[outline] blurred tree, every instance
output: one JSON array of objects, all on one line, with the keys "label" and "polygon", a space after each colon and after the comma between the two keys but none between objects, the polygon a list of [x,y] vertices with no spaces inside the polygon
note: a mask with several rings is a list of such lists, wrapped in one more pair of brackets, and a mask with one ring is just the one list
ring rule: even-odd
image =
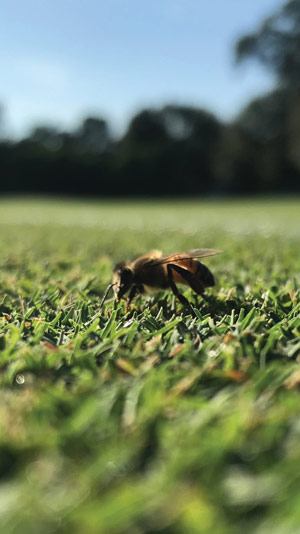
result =
[{"label": "blurred tree", "polygon": [[164,153],[169,142],[168,136],[164,126],[160,112],[154,110],[144,109],[131,119],[126,133],[113,147],[112,152],[116,190],[121,195],[151,195],[166,194],[168,189],[166,183],[170,180],[165,176],[170,170],[165,168],[164,157]]},{"label": "blurred tree", "polygon": [[263,142],[271,141],[281,135],[286,129],[286,125],[288,113],[288,96],[286,91],[282,89],[278,89],[269,93],[250,102],[246,107],[239,115],[236,122],[238,123],[243,130],[251,139]]},{"label": "blurred tree", "polygon": [[168,136],[162,118],[161,113],[156,111],[146,109],[148,110],[143,110],[133,117],[130,123],[124,139],[125,142],[131,142],[141,144],[145,144],[160,143],[166,141]]},{"label": "blurred tree", "polygon": [[2,140],[6,137],[5,134],[5,125],[4,110],[3,106],[0,104],[0,141]]},{"label": "blurred tree", "polygon": [[238,62],[251,58],[257,59],[274,72],[279,82],[286,87],[291,88],[299,88],[300,80],[300,0],[291,0],[263,22],[256,32],[243,37],[237,42],[236,49],[236,58]]},{"label": "blurred tree", "polygon": [[213,189],[213,175],[211,169],[212,148],[217,138],[220,127],[219,123],[213,115],[198,109],[187,107],[170,105],[158,110],[147,109],[140,112],[132,120],[125,135],[116,146],[113,152],[116,165],[116,175],[118,176],[119,192],[130,194],[165,195],[191,194],[210,191]]},{"label": "blurred tree", "polygon": [[83,152],[92,153],[101,153],[106,150],[110,142],[110,134],[107,122],[101,118],[91,117],[87,117],[83,122],[76,133],[77,142],[80,150]]},{"label": "blurred tree", "polygon": [[251,102],[239,116],[237,121],[243,132],[260,145],[260,168],[265,170],[262,179],[270,187],[283,189],[300,190],[299,174],[300,170],[300,0],[291,0],[263,22],[256,32],[242,37],[237,43],[235,51],[237,62],[252,58],[259,61],[275,74],[277,82],[277,88],[268,94]]},{"label": "blurred tree", "polygon": [[34,128],[31,132],[28,138],[28,142],[34,143],[35,144],[40,145],[46,149],[52,151],[56,151],[62,148],[63,144],[63,137],[61,133],[57,128],[45,125],[43,126],[39,126]]},{"label": "blurred tree", "polygon": [[165,130],[171,138],[177,140],[196,139],[206,144],[211,142],[215,137],[218,131],[219,125],[218,121],[213,114],[201,109],[187,106],[167,105],[162,109],[161,114]]},{"label": "blurred tree", "polygon": [[174,177],[175,181],[174,186],[179,189],[181,193],[189,194],[210,193],[215,192],[216,188],[215,178],[212,165],[214,156],[214,152],[219,140],[223,126],[213,114],[201,109],[187,106],[178,106],[170,105],[163,108],[161,112],[167,133],[172,140],[172,159],[174,163]]},{"label": "blurred tree", "polygon": [[244,134],[238,125],[227,125],[222,128],[219,140],[214,147],[212,167],[215,180],[215,185],[214,192],[221,195],[232,194],[244,194],[255,193],[259,187],[254,169],[255,153],[255,143],[251,142],[248,136]]}]

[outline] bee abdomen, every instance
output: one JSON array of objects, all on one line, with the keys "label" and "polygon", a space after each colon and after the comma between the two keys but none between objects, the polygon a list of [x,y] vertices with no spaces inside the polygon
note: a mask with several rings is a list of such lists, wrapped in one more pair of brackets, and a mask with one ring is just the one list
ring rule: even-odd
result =
[{"label": "bee abdomen", "polygon": [[203,264],[199,262],[198,261],[198,266],[197,273],[199,277],[199,278],[205,287],[213,287],[215,284],[215,280],[213,275],[209,269]]}]

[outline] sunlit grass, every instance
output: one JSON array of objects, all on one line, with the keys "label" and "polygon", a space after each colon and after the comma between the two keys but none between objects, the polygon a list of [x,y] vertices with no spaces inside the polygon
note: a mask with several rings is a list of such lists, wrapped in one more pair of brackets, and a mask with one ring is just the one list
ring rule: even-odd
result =
[{"label": "sunlit grass", "polygon": [[[300,272],[299,240],[300,201],[276,201],[176,202],[106,203],[71,202],[22,199],[0,201],[0,261],[1,269],[0,292],[0,430],[0,521],[4,532],[22,534],[37,532],[121,534],[196,534],[252,532],[258,534],[298,532],[300,503],[299,405],[300,305],[299,292]],[[167,253],[197,247],[222,248],[223,254],[206,260],[217,281],[204,302],[187,288],[183,291],[195,310],[196,318],[191,317],[168,291],[145,298],[139,296],[126,316],[124,303],[116,304],[110,299],[101,312],[98,307],[115,262],[158,247]]]}]

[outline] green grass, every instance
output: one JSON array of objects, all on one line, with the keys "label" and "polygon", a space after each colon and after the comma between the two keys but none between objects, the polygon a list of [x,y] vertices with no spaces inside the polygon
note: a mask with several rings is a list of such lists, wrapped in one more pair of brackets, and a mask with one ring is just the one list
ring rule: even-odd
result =
[{"label": "green grass", "polygon": [[[300,366],[300,253],[300,200],[274,201],[178,202],[94,203],[15,199],[0,201],[0,385],[0,529],[7,534],[57,533],[64,534],[238,534],[242,531],[255,534],[294,534],[300,532]],[[218,285],[207,292],[208,302],[184,288],[184,293],[196,310],[196,320],[187,313],[168,291],[146,298],[138,297],[126,316],[124,303],[107,302],[101,313],[98,307],[116,262],[158,247],[166,253],[198,247],[222,248],[223,254],[204,261],[214,273]]]}]

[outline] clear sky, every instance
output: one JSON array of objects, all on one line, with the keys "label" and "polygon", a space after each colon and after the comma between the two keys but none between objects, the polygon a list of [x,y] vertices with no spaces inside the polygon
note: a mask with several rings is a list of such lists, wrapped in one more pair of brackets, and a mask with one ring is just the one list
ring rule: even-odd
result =
[{"label": "clear sky", "polygon": [[5,110],[5,119],[10,133],[17,135],[27,132],[31,125],[44,123],[72,128],[86,114],[96,114],[108,119],[116,130],[124,128],[131,115],[143,106],[159,106],[165,103],[185,103],[208,108],[224,120],[232,118],[250,98],[270,88],[273,82],[272,77],[256,64],[240,67],[234,65],[233,45],[238,37],[256,28],[257,24],[283,4],[278,0],[28,0],[0,0],[0,102]]}]

